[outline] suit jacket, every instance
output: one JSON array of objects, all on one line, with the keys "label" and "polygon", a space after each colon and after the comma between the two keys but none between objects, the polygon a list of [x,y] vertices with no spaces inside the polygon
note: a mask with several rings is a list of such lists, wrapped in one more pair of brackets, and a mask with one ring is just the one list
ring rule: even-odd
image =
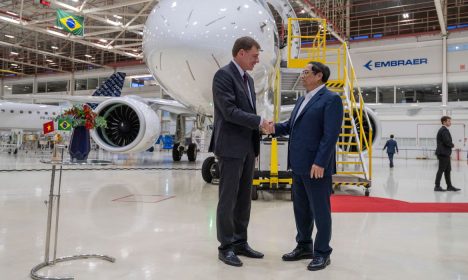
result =
[{"label": "suit jacket", "polygon": [[437,142],[436,155],[441,156],[450,156],[452,152],[452,148],[454,147],[451,136],[450,131],[444,126],[442,126],[439,130],[437,134]]},{"label": "suit jacket", "polygon": [[216,156],[239,158],[243,158],[247,153],[253,149],[256,157],[259,153],[260,137],[259,126],[261,121],[261,117],[256,115],[256,99],[253,79],[248,75],[248,83],[252,94],[253,108],[250,103],[247,90],[243,80],[235,64],[232,62],[227,65],[219,69],[214,76],[212,89],[213,93],[214,109],[214,126],[209,151],[214,152]]},{"label": "suit jacket", "polygon": [[395,154],[393,153],[398,152],[398,148],[397,143],[395,140],[391,139],[388,139],[383,149],[384,151],[387,147],[387,153]]},{"label": "suit jacket", "polygon": [[297,112],[305,98],[301,97],[296,103],[289,120],[275,125],[275,135],[290,135],[289,140],[288,167],[298,174],[310,174],[311,166],[315,164],[321,167],[325,168],[324,176],[330,176],[335,173],[335,146],[340,132],[343,119],[343,109],[342,100],[339,95],[324,87],[312,97],[296,119]]}]

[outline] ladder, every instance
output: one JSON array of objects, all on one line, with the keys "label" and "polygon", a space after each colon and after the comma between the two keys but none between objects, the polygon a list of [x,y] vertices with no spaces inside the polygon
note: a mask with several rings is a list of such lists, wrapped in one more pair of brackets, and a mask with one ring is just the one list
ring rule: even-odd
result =
[{"label": "ladder", "polygon": [[[337,171],[333,178],[334,189],[343,186],[364,187],[365,195],[369,195],[372,179],[372,125],[365,109],[364,103],[346,43],[334,44],[334,47],[327,47],[326,41],[327,35],[326,20],[319,18],[288,18],[288,53],[287,68],[304,68],[309,61],[317,61],[325,64],[331,69],[331,78],[326,85],[328,89],[339,94],[342,99],[344,110],[344,114],[342,126],[336,146],[336,163]],[[315,34],[293,35],[291,31],[293,24],[310,25],[310,30],[315,30]],[[291,53],[292,41],[301,41],[299,54],[294,57]]]}]

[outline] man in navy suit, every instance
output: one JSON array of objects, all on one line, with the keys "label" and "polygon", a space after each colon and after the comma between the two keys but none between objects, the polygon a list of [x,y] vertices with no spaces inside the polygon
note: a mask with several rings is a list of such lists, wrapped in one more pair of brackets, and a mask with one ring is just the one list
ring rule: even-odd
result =
[{"label": "man in navy suit", "polygon": [[390,163],[390,168],[392,168],[394,167],[393,160],[394,154],[399,152],[398,149],[397,142],[393,139],[394,137],[393,133],[391,136],[390,134],[390,139],[388,140],[383,148],[383,150],[387,149],[387,152]]},{"label": "man in navy suit", "polygon": [[[328,90],[325,85],[330,75],[330,69],[325,65],[318,62],[309,62],[303,71],[301,76],[303,84],[308,93],[303,97],[299,98],[288,121],[270,126],[269,131],[277,136],[282,135],[289,135],[289,142],[288,165],[292,171],[293,181],[292,189],[293,195],[293,203],[297,232],[296,238],[297,246],[292,252],[283,255],[282,260],[287,261],[293,261],[303,259],[312,259],[307,268],[313,271],[323,269],[330,264],[330,255],[332,251],[330,245],[332,226],[330,200],[332,189],[332,175],[335,170],[335,147],[341,128],[343,117],[343,109],[342,100],[339,95]],[[314,221],[317,229],[315,243],[312,237]]]},{"label": "man in navy suit", "polygon": [[256,114],[256,98],[253,78],[245,71],[252,70],[259,61],[260,44],[250,37],[241,37],[235,41],[232,51],[233,59],[229,64],[219,69],[216,73],[213,80],[214,122],[214,127],[209,150],[217,156],[220,171],[219,192],[219,200],[217,208],[217,238],[220,243],[218,257],[222,262],[234,266],[242,266],[242,261],[236,256],[241,255],[252,258],[263,258],[263,254],[252,249],[247,242],[247,228],[249,223],[251,204],[251,191],[255,158],[259,152],[260,128],[268,126],[269,122],[265,120]]}]

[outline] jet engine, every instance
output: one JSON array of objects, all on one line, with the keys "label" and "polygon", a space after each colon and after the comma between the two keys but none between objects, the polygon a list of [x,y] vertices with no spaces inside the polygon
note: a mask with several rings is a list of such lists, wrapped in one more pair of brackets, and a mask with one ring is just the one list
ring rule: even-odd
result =
[{"label": "jet engine", "polygon": [[153,145],[160,134],[160,121],[158,116],[154,110],[142,99],[140,100],[135,97],[122,97],[120,98],[112,98],[101,103],[95,110],[98,115],[104,117],[107,122],[107,128],[97,128],[91,131],[91,136],[96,143],[102,148],[111,152],[124,153],[128,153],[145,151]]}]

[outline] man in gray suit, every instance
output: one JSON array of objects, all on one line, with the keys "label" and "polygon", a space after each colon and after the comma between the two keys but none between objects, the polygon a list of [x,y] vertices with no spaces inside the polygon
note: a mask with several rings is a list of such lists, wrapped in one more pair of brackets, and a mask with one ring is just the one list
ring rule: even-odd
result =
[{"label": "man in gray suit", "polygon": [[250,37],[243,37],[236,40],[232,50],[233,60],[227,65],[219,69],[216,73],[213,80],[214,120],[214,130],[209,149],[214,152],[218,159],[220,175],[219,190],[219,200],[217,210],[217,236],[220,243],[218,258],[226,264],[234,266],[243,266],[237,255],[241,255],[253,258],[263,258],[263,254],[252,249],[247,242],[247,229],[250,217],[251,199],[251,188],[252,184],[255,158],[259,151],[260,128],[268,125],[267,121],[256,115],[256,98],[253,80],[246,71],[252,70],[259,61],[260,44]]}]

